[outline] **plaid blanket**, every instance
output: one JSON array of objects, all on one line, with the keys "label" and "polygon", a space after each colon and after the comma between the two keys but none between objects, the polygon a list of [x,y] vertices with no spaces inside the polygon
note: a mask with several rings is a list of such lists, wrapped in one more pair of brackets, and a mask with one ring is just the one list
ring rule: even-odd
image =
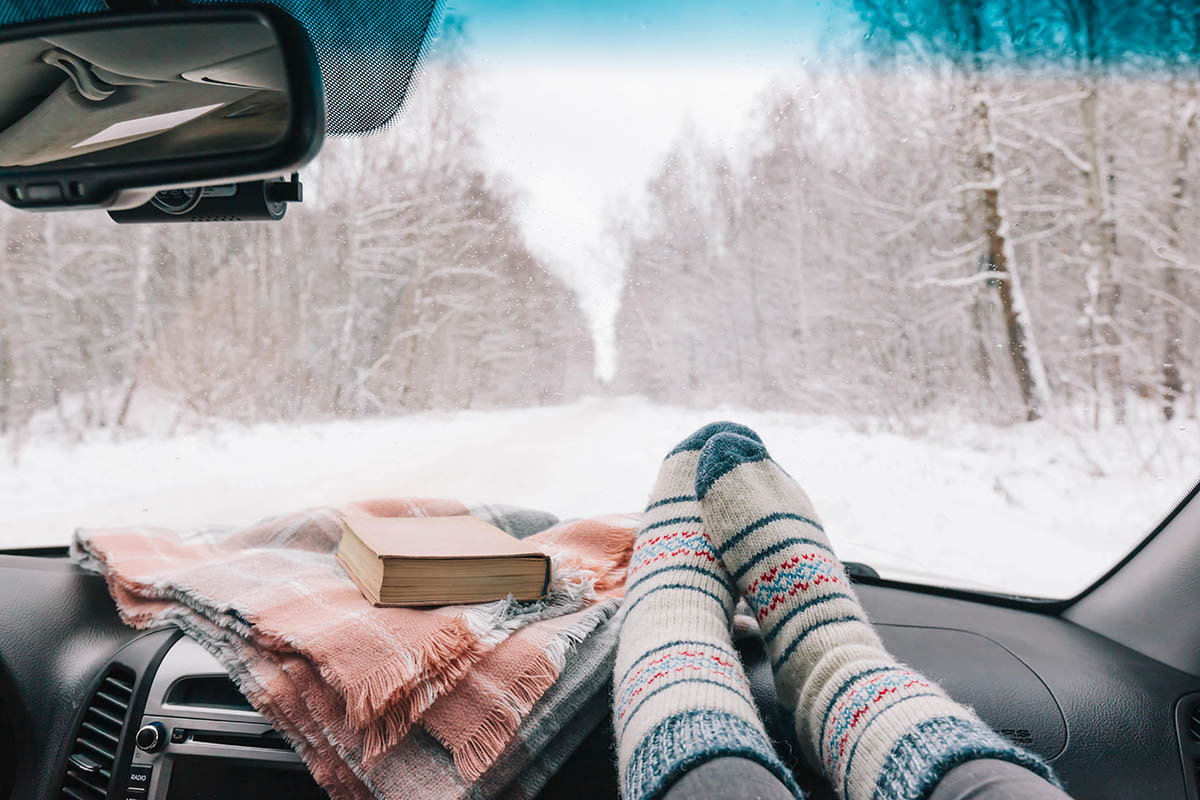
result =
[{"label": "plaid blanket", "polygon": [[522,722],[516,734],[502,754],[484,774],[474,781],[466,779],[454,765],[450,753],[420,727],[398,747],[410,751],[404,756],[411,772],[397,778],[396,789],[405,796],[445,798],[449,800],[532,800],[591,732],[611,714],[610,681],[619,628],[616,619],[609,619],[572,649],[568,657],[568,666]]},{"label": "plaid blanket", "polygon": [[[247,529],[209,528],[182,534],[159,529],[77,530],[72,549],[80,565],[103,574],[125,622],[142,629],[174,622],[217,656],[250,701],[291,743],[332,798],[493,796],[507,789],[499,757],[519,753],[530,769],[543,764],[553,727],[567,712],[581,713],[587,704],[563,688],[561,709],[537,705],[561,676],[571,649],[573,667],[588,636],[613,617],[621,598],[636,519],[618,516],[560,523],[528,538],[552,559],[552,580],[547,599],[534,603],[501,602],[433,609],[371,608],[332,558],[340,537],[340,515],[348,512],[392,516],[475,514],[519,535],[537,516],[446,500],[386,499],[271,518]],[[572,681],[593,667],[601,675],[604,655],[587,650]],[[446,774],[439,783],[423,773],[432,767]]]}]

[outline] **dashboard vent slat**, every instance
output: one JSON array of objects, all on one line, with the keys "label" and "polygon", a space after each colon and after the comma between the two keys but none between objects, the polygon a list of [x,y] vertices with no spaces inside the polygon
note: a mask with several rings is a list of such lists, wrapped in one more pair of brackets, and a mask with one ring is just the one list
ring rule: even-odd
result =
[{"label": "dashboard vent slat", "polygon": [[127,698],[132,695],[132,683],[122,680],[116,676],[111,675],[104,678],[104,685],[116,690],[121,693]]},{"label": "dashboard vent slat", "polygon": [[108,750],[88,739],[81,737],[77,739],[77,743],[81,745],[102,759],[109,762],[114,761],[116,755],[115,750]]},{"label": "dashboard vent slat", "polygon": [[106,702],[109,706],[114,707],[123,711],[128,707],[128,697],[120,698],[103,691],[98,691],[96,695],[97,699]]},{"label": "dashboard vent slat", "polygon": [[113,735],[110,731],[104,729],[86,720],[82,724],[81,728],[110,741],[115,745],[118,743],[118,737]]},{"label": "dashboard vent slat", "polygon": [[96,706],[94,706],[89,709],[88,713],[99,717],[104,721],[112,725],[119,730],[123,723],[123,717],[112,714]]},{"label": "dashboard vent slat", "polygon": [[63,796],[71,799],[72,800],[95,800],[96,795],[92,794],[83,794],[70,787],[64,787],[63,792]]},{"label": "dashboard vent slat", "polygon": [[64,800],[103,800],[107,795],[115,771],[119,744],[128,719],[135,677],[131,669],[113,663],[90,698],[71,748],[60,796]]},{"label": "dashboard vent slat", "polygon": [[[1193,742],[1200,743],[1200,702],[1193,708],[1189,723],[1189,734]],[[1198,770],[1200,770],[1200,764],[1198,764]]]}]

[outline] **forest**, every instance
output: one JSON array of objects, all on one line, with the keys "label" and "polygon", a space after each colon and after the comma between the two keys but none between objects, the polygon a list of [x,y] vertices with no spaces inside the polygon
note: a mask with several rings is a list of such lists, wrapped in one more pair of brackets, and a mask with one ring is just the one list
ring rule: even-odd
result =
[{"label": "forest", "polygon": [[1003,424],[1053,415],[1083,426],[1124,422],[1135,411],[1167,419],[1197,413],[1195,342],[1200,341],[1200,242],[1197,238],[1197,59],[1200,55],[1200,16],[1184,3],[1114,3],[1068,0],[976,4],[855,0],[865,46],[854,63],[809,66],[763,92],[754,135],[732,152],[683,136],[648,187],[649,213],[618,225],[629,271],[618,323],[621,387],[668,401],[719,402],[898,419],[953,410],[967,418]]},{"label": "forest", "polygon": [[331,140],[310,171],[323,194],[284,225],[115,226],[102,216],[0,214],[0,434],[18,445],[34,421],[52,419],[69,434],[125,429],[133,404],[166,397],[178,411],[173,427],[213,419],[244,423],[389,415],[414,411],[554,404],[587,394],[641,394],[660,402],[810,411],[896,420],[949,412],[1002,426],[1054,415],[1082,427],[1198,415],[1200,364],[1189,345],[1200,340],[1200,154],[1198,146],[1200,14],[1171,2],[1126,4],[1081,0],[973,3],[854,0],[853,51],[784,71],[762,91],[748,137],[722,148],[685,128],[651,180],[609,225],[627,267],[617,322],[617,372],[610,383],[594,378],[592,336],[573,291],[531,252],[517,220],[518,193],[481,154],[470,60],[460,49],[427,65],[399,123],[376,138]]},{"label": "forest", "polygon": [[116,226],[104,214],[0,214],[0,433],[18,443],[35,417],[76,436],[97,428],[124,431],[133,405],[145,400],[177,409],[165,432],[215,419],[242,422],[357,417],[413,410],[544,404],[577,396],[591,381],[592,343],[572,292],[530,254],[513,219],[512,191],[487,173],[480,157],[463,71],[454,59],[445,59],[426,71],[405,112],[405,120],[378,139],[332,139],[305,177],[321,187],[313,207],[299,206],[281,223]]}]

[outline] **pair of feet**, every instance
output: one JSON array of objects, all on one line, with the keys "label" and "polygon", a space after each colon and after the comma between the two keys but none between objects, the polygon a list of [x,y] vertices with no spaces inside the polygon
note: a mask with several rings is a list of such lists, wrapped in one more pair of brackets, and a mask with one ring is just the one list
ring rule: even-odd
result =
[{"label": "pair of feet", "polygon": [[807,761],[847,800],[920,800],[953,766],[973,758],[998,758],[1019,763],[1050,779],[1050,770],[1033,756],[1009,744],[928,679],[898,663],[883,646],[863,610],[806,494],[769,456],[759,437],[751,429],[728,422],[708,425],[680,443],[664,460],[641,526],[629,569],[622,631],[614,674],[614,712],[622,795],[627,800],[657,798],[690,769],[714,757],[737,756],[761,763],[798,797],[802,796],[789,769],[780,761],[764,731],[729,630],[738,595],[745,597],[763,632],[781,703],[795,709],[796,732]]}]

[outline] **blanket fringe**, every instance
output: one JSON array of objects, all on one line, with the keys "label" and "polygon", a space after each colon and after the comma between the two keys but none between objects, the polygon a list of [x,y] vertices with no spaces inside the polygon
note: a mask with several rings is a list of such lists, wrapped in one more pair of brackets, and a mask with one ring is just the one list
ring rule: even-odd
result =
[{"label": "blanket fringe", "polygon": [[472,638],[469,647],[443,665],[438,673],[427,677],[412,690],[402,695],[366,726],[358,726],[363,735],[363,766],[368,770],[402,740],[410,731],[421,715],[442,695],[457,683],[490,647]]},{"label": "blanket fringe", "polygon": [[481,721],[474,738],[467,741],[462,747],[451,751],[453,763],[466,780],[475,782],[496,759],[512,736],[509,731],[515,731],[520,722],[520,714],[514,709],[499,706],[492,709]]},{"label": "blanket fringe", "polygon": [[522,721],[538,701],[558,678],[559,671],[547,655],[542,652],[530,666],[529,670],[509,686],[511,693],[506,702],[498,704],[482,718],[462,743],[456,746],[436,736],[450,752],[455,765],[463,776],[472,782],[481,777],[503,752],[516,733]]},{"label": "blanket fringe", "polygon": [[372,728],[383,718],[389,715],[398,702],[402,706],[413,699],[414,690],[423,684],[439,685],[447,676],[448,665],[466,660],[468,665],[478,658],[484,650],[462,617],[447,618],[448,624],[431,635],[408,645],[413,651],[416,663],[437,665],[437,672],[424,671],[413,673],[397,661],[381,661],[367,673],[346,688],[346,719],[349,726],[358,729]]},{"label": "blanket fringe", "polygon": [[610,599],[600,602],[580,614],[580,619],[564,628],[559,635],[547,645],[546,656],[555,666],[556,672],[561,672],[565,665],[568,653],[602,624],[614,616],[619,607],[619,600]]},{"label": "blanket fringe", "polygon": [[603,551],[605,558],[611,562],[611,567],[598,577],[595,588],[599,593],[618,587],[623,587],[632,555],[636,529],[632,528],[621,532],[625,535],[605,537],[603,544]]}]

